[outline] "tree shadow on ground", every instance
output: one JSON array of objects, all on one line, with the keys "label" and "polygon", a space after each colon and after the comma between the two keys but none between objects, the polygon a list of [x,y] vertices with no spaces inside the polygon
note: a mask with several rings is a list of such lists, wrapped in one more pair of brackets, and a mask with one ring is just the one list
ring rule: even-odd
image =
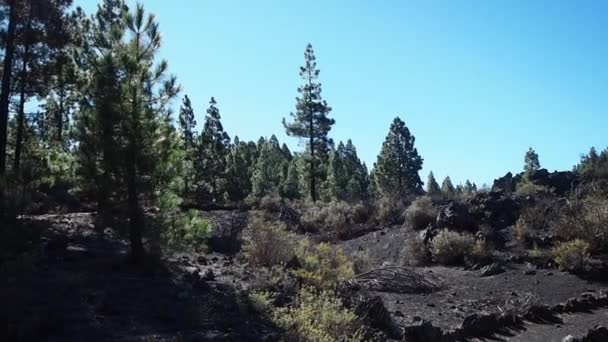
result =
[{"label": "tree shadow on ground", "polygon": [[128,341],[136,340],[187,341],[242,341],[261,340],[279,331],[272,323],[255,312],[247,297],[228,284],[192,280],[183,273],[177,265],[168,264],[152,258],[140,266],[126,263],[127,250],[125,244],[107,240],[93,234],[86,236],[73,231],[68,237],[64,233],[46,230],[40,244],[32,244],[29,253],[32,257],[16,256],[12,267],[5,267],[13,261],[2,262],[0,285],[0,323],[6,329],[0,332],[0,340],[11,341],[45,340],[50,341]]}]

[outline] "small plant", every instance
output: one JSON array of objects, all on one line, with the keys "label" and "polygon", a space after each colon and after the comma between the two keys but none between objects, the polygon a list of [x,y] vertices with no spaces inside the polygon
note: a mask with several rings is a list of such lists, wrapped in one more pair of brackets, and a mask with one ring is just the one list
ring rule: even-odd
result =
[{"label": "small plant", "polygon": [[273,315],[273,321],[285,331],[284,341],[321,342],[348,341],[348,342],[363,341],[363,333],[358,318],[354,312],[344,307],[342,301],[338,298],[333,290],[327,290],[319,291],[309,287],[303,287],[298,293],[293,304],[289,307],[275,309]]},{"label": "small plant", "polygon": [[483,239],[477,239],[475,242],[471,252],[470,258],[475,262],[481,261],[490,257],[492,253],[491,249],[489,245],[486,240],[482,238]]},{"label": "small plant", "polygon": [[261,215],[255,215],[252,220],[250,240],[244,249],[244,253],[247,259],[251,264],[270,267],[270,266],[284,264],[288,262],[294,257],[295,239],[286,229],[285,224],[272,221]]},{"label": "small plant", "polygon": [[302,279],[307,284],[312,285],[318,288],[333,288],[340,283],[350,279],[354,277],[354,271],[353,264],[340,248],[333,248],[328,244],[324,243],[318,244],[312,244],[307,239],[301,241],[297,249],[297,254],[301,267],[300,269],[294,270],[294,274]]},{"label": "small plant", "polygon": [[173,247],[181,247],[188,246],[200,251],[205,251],[211,230],[211,225],[209,221],[201,216],[197,210],[191,209],[184,213],[179,212],[167,217],[164,223],[164,229],[161,236],[166,245]]},{"label": "small plant", "polygon": [[583,270],[588,263],[589,257],[590,244],[580,239],[576,239],[571,241],[563,243],[553,248],[552,253],[555,262],[564,270],[574,272]]},{"label": "small plant", "polygon": [[467,258],[470,257],[474,248],[475,242],[474,238],[469,235],[447,230],[443,230],[436,235],[431,242],[431,249],[433,256],[437,262],[447,265],[463,264]]},{"label": "small plant", "polygon": [[533,244],[533,248],[527,252],[528,256],[532,258],[543,258],[545,255],[545,253],[539,248],[537,243],[535,241]]},{"label": "small plant", "polygon": [[430,197],[426,196],[423,196],[416,199],[405,211],[405,221],[407,225],[416,230],[420,230],[425,228],[431,223],[435,221],[437,216],[437,210],[434,205]]},{"label": "small plant", "polygon": [[274,309],[273,305],[273,301],[274,293],[265,291],[252,290],[248,295],[250,303],[253,308],[256,312],[268,315],[272,314]]},{"label": "small plant", "polygon": [[528,231],[526,222],[524,218],[525,217],[520,217],[516,222],[514,228],[514,234],[517,241],[521,244],[525,246],[526,239],[528,235]]}]

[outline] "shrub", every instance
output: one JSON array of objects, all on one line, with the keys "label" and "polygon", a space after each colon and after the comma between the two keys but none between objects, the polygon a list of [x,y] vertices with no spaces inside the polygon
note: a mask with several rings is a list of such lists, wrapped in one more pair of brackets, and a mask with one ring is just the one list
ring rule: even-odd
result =
[{"label": "shrub", "polygon": [[179,212],[169,216],[164,221],[164,228],[161,234],[162,239],[167,246],[171,247],[191,247],[198,251],[205,251],[211,230],[211,225],[209,221],[201,216],[197,210],[191,209],[184,213]]},{"label": "shrub", "polygon": [[437,216],[437,210],[434,205],[430,197],[426,196],[423,196],[416,199],[405,211],[405,222],[411,227],[416,230],[420,230],[425,228],[431,223],[435,221]]},{"label": "shrub", "polygon": [[262,215],[256,215],[252,218],[250,239],[244,249],[244,253],[248,261],[252,264],[260,266],[270,266],[284,264],[291,260],[294,256],[295,238],[286,229],[285,224],[271,221]]},{"label": "shrub", "polygon": [[571,201],[566,205],[562,209],[555,225],[557,235],[565,241],[580,239],[585,241],[590,244],[590,252],[600,252],[608,250],[608,200],[601,198],[592,198]]},{"label": "shrub", "polygon": [[318,244],[312,244],[307,239],[301,241],[297,249],[297,254],[301,269],[294,270],[294,274],[299,277],[307,284],[315,286],[318,288],[333,288],[340,283],[350,279],[354,276],[354,271],[353,264],[340,248],[333,248],[328,244],[324,243]]},{"label": "shrub", "polygon": [[382,224],[391,225],[402,224],[404,220],[403,214],[406,208],[404,202],[400,199],[396,199],[388,197],[381,197],[376,203],[375,218],[378,224]]},{"label": "shrub", "polygon": [[370,258],[368,254],[364,252],[357,252],[356,254],[352,256],[353,262],[353,270],[355,274],[359,274],[367,272],[371,270],[372,268],[371,262]]},{"label": "shrub", "polygon": [[426,264],[430,261],[428,248],[420,238],[416,237],[411,239],[406,240],[404,248],[402,254],[402,264],[410,266],[422,266]]},{"label": "shrub", "polygon": [[483,239],[477,239],[474,244],[471,253],[470,257],[472,262],[478,262],[491,257],[492,252],[490,247],[486,240],[482,238]]},{"label": "shrub", "polygon": [[300,218],[300,223],[303,229],[308,232],[323,232],[327,237],[348,238],[352,233],[351,229],[353,225],[363,223],[367,221],[369,217],[369,213],[366,207],[361,204],[357,204],[353,205],[346,202],[341,201],[339,202],[330,202],[319,206],[315,205],[306,206],[303,210],[303,213]]},{"label": "shrub", "polygon": [[279,196],[275,195],[267,195],[263,197],[260,200],[258,205],[260,209],[269,212],[278,212],[281,210],[282,202],[281,198]]},{"label": "shrub", "polygon": [[449,265],[462,264],[472,253],[475,243],[474,238],[469,235],[447,230],[443,230],[436,235],[431,242],[431,249],[433,256],[438,263]]},{"label": "shrub", "polygon": [[589,259],[590,244],[580,239],[575,239],[575,240],[563,243],[553,248],[552,254],[555,261],[560,267],[562,269],[568,271],[579,271],[584,269]]},{"label": "shrub", "polygon": [[345,307],[340,300],[332,290],[317,291],[313,288],[303,287],[298,293],[292,306],[285,308],[274,309],[273,321],[286,332],[283,340],[290,341],[330,342],[339,341],[363,341],[363,333],[355,313]]}]

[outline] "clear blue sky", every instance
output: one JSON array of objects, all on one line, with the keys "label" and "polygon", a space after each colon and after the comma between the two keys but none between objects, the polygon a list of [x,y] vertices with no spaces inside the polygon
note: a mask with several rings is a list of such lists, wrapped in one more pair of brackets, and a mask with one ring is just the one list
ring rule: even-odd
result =
[{"label": "clear blue sky", "polygon": [[[608,3],[600,1],[357,1],[353,0],[265,1],[150,0],[144,2],[146,9],[157,14],[164,39],[163,56],[193,102],[200,124],[211,95],[217,99],[225,128],[231,136],[249,140],[273,134],[297,151],[303,147],[296,139],[286,137],[280,120],[293,110],[305,45],[312,42],[317,56],[325,98],[333,108],[331,115],[337,121],[330,135],[337,141],[352,138],[363,160],[372,167],[393,117],[400,116],[415,136],[417,147],[424,159],[423,181],[432,169],[439,181],[448,173],[456,184],[469,178],[480,185],[508,172],[521,170],[525,151],[530,146],[538,151],[542,166],[552,170],[570,169],[591,145],[602,148],[608,145]],[[96,6],[97,0],[74,0],[90,14]]]}]

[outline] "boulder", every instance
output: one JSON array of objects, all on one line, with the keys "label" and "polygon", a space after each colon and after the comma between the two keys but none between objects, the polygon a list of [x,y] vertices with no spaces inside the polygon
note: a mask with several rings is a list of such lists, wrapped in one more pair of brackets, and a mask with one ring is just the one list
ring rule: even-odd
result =
[{"label": "boulder", "polygon": [[502,229],[514,224],[519,217],[521,206],[514,198],[512,194],[506,191],[501,190],[499,191],[493,191],[486,193],[477,193],[473,198],[469,199],[467,203],[470,213],[477,221],[487,225],[495,229]]},{"label": "boulder", "polygon": [[436,226],[441,229],[447,229],[455,231],[460,231],[475,232],[477,228],[477,225],[474,219],[470,214],[467,208],[467,206],[456,202],[450,202],[449,204],[440,208],[436,220]]},{"label": "boulder", "polygon": [[533,172],[529,175],[529,179],[536,185],[545,186],[553,190],[557,195],[562,196],[576,187],[580,182],[578,175],[574,172],[570,171],[557,171],[550,173],[545,169],[540,169]]}]

